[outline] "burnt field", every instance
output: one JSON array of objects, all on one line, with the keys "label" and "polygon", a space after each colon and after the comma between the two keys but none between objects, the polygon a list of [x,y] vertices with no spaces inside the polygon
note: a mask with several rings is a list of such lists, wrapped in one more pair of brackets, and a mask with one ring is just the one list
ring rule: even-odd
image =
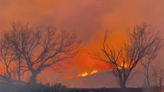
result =
[{"label": "burnt field", "polygon": [[118,88],[103,88],[99,89],[68,89],[68,91],[66,92],[160,92],[160,89],[156,88],[128,88],[124,89]]},{"label": "burnt field", "polygon": [[54,85],[44,84],[29,85],[29,84],[24,85],[12,84],[0,83],[0,92],[162,92],[159,87],[155,87],[143,88],[124,88],[126,89],[120,88],[93,88],[95,89],[91,88],[68,88],[65,86],[59,83]]}]

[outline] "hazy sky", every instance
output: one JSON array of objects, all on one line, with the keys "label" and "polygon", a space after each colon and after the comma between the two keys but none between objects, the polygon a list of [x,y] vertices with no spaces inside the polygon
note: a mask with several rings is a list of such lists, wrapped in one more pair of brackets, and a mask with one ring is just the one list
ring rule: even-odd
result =
[{"label": "hazy sky", "polygon": [[3,29],[8,29],[7,27],[9,26],[11,22],[16,21],[28,22],[32,25],[49,24],[49,23],[59,28],[70,31],[71,30],[76,31],[79,36],[85,41],[89,41],[89,40],[92,36],[96,34],[96,32],[103,34],[102,30],[103,31],[106,31],[107,29],[118,32],[125,32],[126,29],[131,26],[137,23],[146,22],[147,22],[161,29],[164,28],[163,25],[164,20],[163,15],[164,15],[163,8],[164,1],[162,0],[128,0],[74,0],[47,0],[49,1],[43,0],[0,0],[0,28]]},{"label": "hazy sky", "polygon": [[[115,43],[115,47],[120,46],[121,43],[125,41],[125,33],[128,28],[135,25],[135,24],[139,24],[143,22],[146,22],[156,27],[163,32],[164,28],[164,0],[0,0],[0,29],[1,31],[6,30],[10,28],[10,23],[14,21],[21,21],[25,23],[28,22],[31,26],[44,25],[50,24],[55,26],[60,29],[63,29],[69,31],[75,31],[79,37],[79,39],[82,39],[85,44],[85,48],[90,49],[90,48],[95,49],[100,48],[101,44],[102,37],[107,29],[113,31],[112,42],[113,43]],[[86,66],[94,66],[94,60],[93,60],[82,54],[81,54],[75,58],[74,63],[75,61],[75,66],[79,67]]]}]

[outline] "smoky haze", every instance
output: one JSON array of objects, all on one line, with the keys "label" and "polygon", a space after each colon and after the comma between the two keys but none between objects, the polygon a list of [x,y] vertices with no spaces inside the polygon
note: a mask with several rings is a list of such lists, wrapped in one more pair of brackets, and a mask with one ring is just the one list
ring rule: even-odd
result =
[{"label": "smoky haze", "polygon": [[[29,23],[30,26],[34,26],[51,24],[60,29],[71,31],[75,31],[79,37],[79,39],[83,39],[84,47],[86,49],[94,48],[95,49],[101,47],[101,43],[102,37],[107,29],[113,31],[112,42],[115,47],[119,47],[125,40],[126,42],[125,34],[128,28],[134,25],[139,23],[146,22],[156,27],[163,32],[164,28],[164,7],[163,9],[164,4],[164,0],[47,0],[49,1],[43,0],[0,0],[0,30],[2,31],[10,29],[10,23],[14,21],[21,21],[25,23]],[[76,72],[80,71],[82,72],[81,68],[83,68],[83,66],[87,66],[91,68],[98,64],[93,60],[84,54],[80,54],[73,59],[74,65],[67,65],[67,67],[71,67],[71,69],[62,73],[51,73],[54,71],[45,72],[41,73],[41,77],[42,81],[47,82],[53,83],[58,82],[63,82],[63,78],[60,78],[61,76],[76,75]],[[98,86],[94,85],[96,87],[106,84],[104,83],[97,83]],[[159,60],[161,60],[163,56],[159,55]],[[79,87],[85,87],[83,84]],[[77,71],[76,68],[79,68]]]}]

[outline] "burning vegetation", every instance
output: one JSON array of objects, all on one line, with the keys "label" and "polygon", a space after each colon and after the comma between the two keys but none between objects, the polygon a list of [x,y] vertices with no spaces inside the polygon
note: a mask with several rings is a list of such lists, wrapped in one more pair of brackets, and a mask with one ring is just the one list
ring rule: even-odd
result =
[{"label": "burning vegetation", "polygon": [[[77,77],[84,77],[89,76],[95,74],[99,72],[105,72],[100,70],[103,69],[101,66],[101,68],[92,70],[93,71],[86,71],[78,74],[75,76],[65,78],[67,79],[71,79]],[[125,63],[120,63],[120,66],[118,66],[118,70],[119,68],[120,70],[124,68],[125,69],[129,68],[128,67],[128,64],[127,63],[123,64]],[[108,70],[115,71],[115,69],[113,68],[109,68],[109,65],[108,67],[104,67],[105,70],[108,71]]]},{"label": "burning vegetation", "polygon": [[[37,76],[44,70],[48,68],[54,67],[54,66],[59,64],[59,62],[64,62],[68,63],[71,59],[78,54],[81,41],[77,40],[77,36],[73,33],[69,33],[65,31],[59,31],[55,28],[50,26],[46,27],[41,27],[34,29],[30,28],[19,21],[18,23],[12,23],[12,30],[2,34],[2,39],[0,39],[0,61],[5,67],[5,73],[0,75],[0,81],[2,81],[9,84],[13,84],[17,85],[17,84],[21,83],[21,85],[28,84],[32,87],[31,85],[35,85],[37,82]],[[143,25],[138,25],[128,32],[128,37],[129,41],[122,49],[117,52],[114,48],[110,48],[107,39],[109,35],[108,31],[105,35],[104,40],[102,46],[101,53],[93,52],[88,53],[92,59],[96,59],[96,60],[105,62],[104,66],[100,66],[90,71],[85,71],[78,74],[75,76],[65,78],[70,79],[77,77],[86,77],[101,72],[101,68],[111,72],[116,78],[118,83],[121,88],[125,89],[127,81],[131,73],[138,63],[142,61],[142,64],[145,65],[144,61],[142,59],[149,56],[153,58],[157,55],[157,51],[159,51],[163,45],[162,40],[161,34],[153,30],[150,26],[145,23],[141,24]],[[162,74],[161,69],[159,73],[163,75],[158,76],[159,80],[157,85],[161,87],[164,74]],[[24,74],[27,74],[30,73],[29,79],[24,80]],[[145,69],[148,69],[147,66],[145,66]],[[150,83],[147,83],[149,86],[150,88]],[[10,67],[14,65],[16,67]],[[68,67],[65,69],[68,70]]]},{"label": "burning vegetation", "polygon": [[[89,72],[84,72],[77,75],[76,77],[85,77],[91,75],[95,74],[95,73],[99,72],[98,68],[97,70],[93,70]],[[70,79],[75,78],[75,77],[68,77],[65,79]]]}]

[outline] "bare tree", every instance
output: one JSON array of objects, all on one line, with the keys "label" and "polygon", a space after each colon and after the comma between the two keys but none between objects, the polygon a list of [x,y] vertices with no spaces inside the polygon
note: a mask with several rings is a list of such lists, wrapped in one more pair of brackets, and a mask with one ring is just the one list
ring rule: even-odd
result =
[{"label": "bare tree", "polygon": [[[156,47],[157,49],[153,51],[155,52],[150,55],[147,55],[149,56],[142,59],[141,60],[141,64],[143,67],[143,73],[145,77],[144,86],[148,87],[152,86],[156,86],[160,84],[160,82],[159,82],[161,78],[162,76],[163,78],[163,74],[162,71],[164,70],[160,69],[160,62],[155,62],[155,60],[157,56],[157,51],[158,49],[159,51],[162,46],[157,47],[159,46]],[[154,83],[152,82],[155,82],[155,85],[153,85]],[[160,77],[159,74],[158,73],[160,73]]]},{"label": "bare tree", "polygon": [[76,40],[77,36],[73,33],[71,34],[65,31],[59,30],[61,31],[56,30],[55,28],[51,26],[43,27],[38,27],[34,29],[28,27],[28,25],[23,25],[23,23],[19,22],[17,23],[13,23],[12,26],[12,30],[4,34],[4,38],[7,42],[8,43],[12,45],[9,47],[13,48],[13,52],[15,52],[15,55],[19,56],[19,60],[21,60],[21,67],[23,67],[23,71],[30,71],[32,75],[31,76],[30,83],[36,83],[36,78],[39,73],[43,70],[54,65],[54,64],[58,63],[62,61],[68,61],[68,59],[74,57],[78,52],[78,48],[81,42]]},{"label": "bare tree", "polygon": [[13,53],[9,50],[12,50],[10,48],[10,44],[5,44],[6,42],[5,41],[1,41],[0,44],[0,61],[5,67],[4,74],[1,74],[0,76],[2,81],[9,83],[11,81],[12,77],[12,72],[10,71],[11,67],[11,63],[15,60],[14,53]]},{"label": "bare tree", "polygon": [[[162,86],[164,86],[162,84],[164,80],[164,71],[161,67],[161,62],[156,62],[153,60],[154,61],[149,61],[150,57],[149,57],[148,61],[145,63],[144,64],[142,60],[141,63],[142,61],[142,67],[143,65],[144,69],[143,73],[145,77],[144,83],[142,87],[152,87],[153,86],[158,88],[159,92],[163,91],[162,90]],[[149,63],[149,65],[146,64]]]},{"label": "bare tree", "polygon": [[112,71],[118,82],[121,88],[125,88],[126,87],[126,83],[130,75],[134,75],[131,72],[141,60],[144,57],[153,53],[157,49],[159,49],[158,46],[162,46],[163,45],[162,40],[161,33],[145,23],[141,24],[143,25],[136,25],[133,29],[128,31],[128,42],[129,43],[125,44],[125,48],[117,52],[113,49],[109,48],[109,46],[106,41],[109,35],[109,33],[107,32],[104,37],[103,48],[101,49],[102,53],[102,54],[95,52],[93,52],[89,53],[92,58],[102,61],[107,62],[109,65],[109,69],[112,70]]},{"label": "bare tree", "polygon": [[17,76],[17,79],[20,83],[22,79],[23,81],[24,75],[24,73],[29,70],[24,70],[23,66],[24,68],[24,63],[22,58],[24,58],[20,56],[22,55],[17,51],[15,51],[14,50],[17,61],[15,61],[16,66],[15,67],[15,72]]},{"label": "bare tree", "polygon": [[156,86],[154,87],[159,87],[159,89],[160,91],[158,92],[161,92],[162,88],[162,84],[164,80],[164,71],[161,67],[161,62],[157,62],[151,61],[151,65],[150,63],[149,66],[144,65],[146,64],[141,64],[144,66],[144,70],[143,74],[145,75],[145,79],[144,88],[145,86],[147,87]]},{"label": "bare tree", "polygon": [[[22,83],[26,83],[24,82],[19,78],[23,75],[21,73],[20,76],[17,70],[20,70],[21,72],[21,69],[17,67],[14,66],[17,65],[20,67],[22,67],[18,64],[16,63],[19,62],[18,56],[17,56],[13,50],[12,46],[9,42],[8,44],[8,41],[2,38],[0,41],[0,63],[3,64],[1,65],[5,67],[3,73],[0,74],[1,81],[8,83],[14,83],[12,82],[17,83],[18,83],[18,81]],[[18,78],[18,79],[16,78],[17,76]]]},{"label": "bare tree", "polygon": [[152,63],[152,66],[149,68],[152,68],[152,72],[149,74],[153,75],[151,76],[152,78],[151,82],[151,86],[154,86],[159,87],[159,92],[163,91],[162,90],[162,88],[163,84],[162,86],[164,79],[164,71],[161,66],[161,62],[157,63],[153,65]]}]

